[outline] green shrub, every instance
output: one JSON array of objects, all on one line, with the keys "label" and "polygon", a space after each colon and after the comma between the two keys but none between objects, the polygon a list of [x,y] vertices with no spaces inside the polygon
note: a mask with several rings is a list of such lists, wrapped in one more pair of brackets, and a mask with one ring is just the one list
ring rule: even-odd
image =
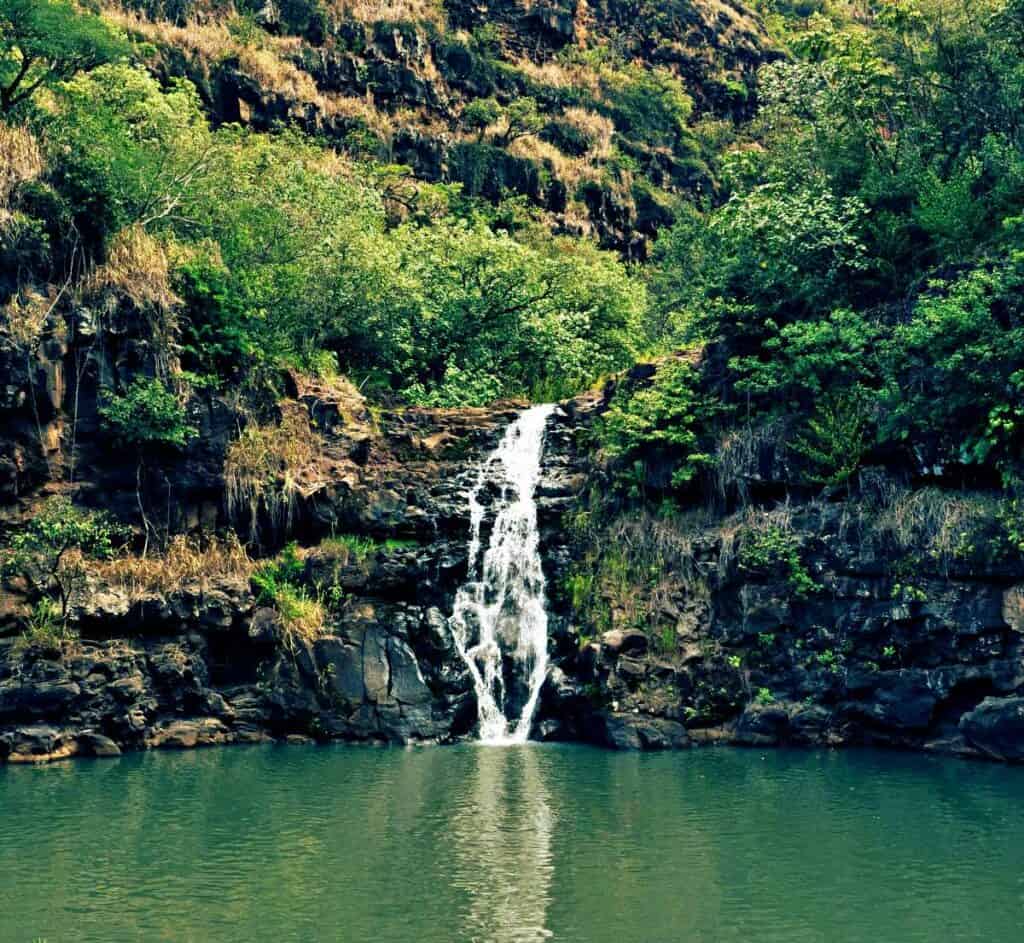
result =
[{"label": "green shrub", "polygon": [[811,576],[800,558],[798,537],[794,533],[776,525],[769,525],[764,527],[746,528],[741,535],[738,561],[741,569],[753,573],[769,573],[781,571],[795,596],[802,598],[819,591],[821,587]]},{"label": "green shrub", "polygon": [[25,581],[34,597],[28,632],[41,638],[53,634],[52,630],[67,631],[71,607],[79,601],[87,585],[87,561],[108,559],[114,554],[115,543],[127,537],[125,530],[104,514],[80,508],[64,497],[51,497],[12,539],[7,547],[0,549],[0,568],[5,574],[18,576]]},{"label": "green shrub", "polygon": [[690,481],[711,459],[700,447],[701,420],[706,417],[705,403],[699,391],[699,373],[689,360],[674,358],[660,364],[650,385],[627,388],[616,393],[611,406],[603,416],[598,433],[599,441],[606,455],[627,469],[631,461],[644,454],[665,456],[674,462],[672,486],[680,487]]},{"label": "green shrub", "polygon": [[120,445],[134,449],[155,448],[183,449],[197,432],[196,428],[187,422],[186,413],[179,396],[157,379],[136,378],[125,393],[115,397],[99,410],[104,425]]}]

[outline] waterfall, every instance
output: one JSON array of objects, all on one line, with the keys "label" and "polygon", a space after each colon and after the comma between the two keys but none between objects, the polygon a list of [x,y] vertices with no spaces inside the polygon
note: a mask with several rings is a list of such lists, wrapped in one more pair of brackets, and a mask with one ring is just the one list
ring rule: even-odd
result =
[{"label": "waterfall", "polygon": [[[547,404],[525,410],[509,427],[497,449],[484,461],[469,497],[471,530],[466,581],[457,592],[450,625],[457,650],[471,673],[477,697],[480,741],[491,744],[523,743],[527,740],[547,669],[547,619],[544,576],[540,557],[535,490],[539,482],[546,424],[555,407]],[[497,488],[496,515],[488,546],[483,554],[481,531],[485,515],[485,496]]]}]

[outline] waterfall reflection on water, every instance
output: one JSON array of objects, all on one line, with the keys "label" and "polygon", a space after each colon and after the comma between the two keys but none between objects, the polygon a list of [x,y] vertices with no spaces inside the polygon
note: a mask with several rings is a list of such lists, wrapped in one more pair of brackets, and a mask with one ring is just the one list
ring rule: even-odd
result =
[{"label": "waterfall reflection on water", "polygon": [[492,749],[483,746],[473,750],[472,764],[453,799],[459,812],[451,818],[453,857],[451,879],[453,887],[467,896],[464,932],[459,938],[481,943],[534,943],[553,937],[546,924],[554,870],[552,839],[554,825],[551,800],[536,748],[527,746]]}]

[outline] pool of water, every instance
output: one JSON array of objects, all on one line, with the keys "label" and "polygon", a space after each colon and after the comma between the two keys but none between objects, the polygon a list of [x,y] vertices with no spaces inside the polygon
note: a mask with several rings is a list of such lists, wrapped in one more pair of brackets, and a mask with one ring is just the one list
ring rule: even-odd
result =
[{"label": "pool of water", "polygon": [[0,941],[34,941],[354,941],[371,943],[505,943],[550,940],[578,943],[895,943],[1020,940],[1024,931],[1024,770],[883,752],[804,752],[709,749],[662,755],[622,754],[565,746],[467,747],[417,749],[264,747],[137,755],[35,768],[0,767]]}]

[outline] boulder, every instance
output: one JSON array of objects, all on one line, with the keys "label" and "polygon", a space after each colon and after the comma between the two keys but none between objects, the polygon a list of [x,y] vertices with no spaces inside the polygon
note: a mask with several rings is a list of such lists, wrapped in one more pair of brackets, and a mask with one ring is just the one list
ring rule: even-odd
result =
[{"label": "boulder", "polygon": [[77,739],[82,753],[96,757],[114,757],[122,755],[121,749],[115,741],[104,735],[91,730],[82,732]]},{"label": "boulder", "polygon": [[604,652],[613,656],[626,655],[641,655],[646,653],[648,649],[648,638],[644,632],[634,629],[616,629],[604,633],[601,637],[601,645]]},{"label": "boulder", "polygon": [[0,757],[4,757],[10,763],[38,763],[64,759],[74,755],[79,751],[79,744],[73,731],[48,725],[41,724],[18,727],[0,734]]},{"label": "boulder", "polygon": [[431,703],[432,695],[427,686],[415,655],[408,645],[400,639],[391,638],[387,641],[391,676],[390,693],[393,698],[404,705],[425,705]]},{"label": "boulder", "polygon": [[789,714],[782,706],[770,704],[751,704],[745,709],[736,726],[734,740],[737,744],[751,746],[765,746],[778,745],[786,738],[789,726]]},{"label": "boulder", "polygon": [[684,747],[688,745],[688,735],[683,725],[675,721],[638,714],[610,713],[604,717],[604,738],[606,745],[618,750],[658,750]]},{"label": "boulder", "polygon": [[229,731],[219,719],[211,717],[172,721],[156,729],[147,742],[149,748],[167,748],[186,749],[225,743],[229,741]]},{"label": "boulder", "polygon": [[964,715],[959,722],[959,728],[969,742],[988,756],[1011,762],[1024,762],[1024,697],[990,698],[984,699],[979,706]]}]

